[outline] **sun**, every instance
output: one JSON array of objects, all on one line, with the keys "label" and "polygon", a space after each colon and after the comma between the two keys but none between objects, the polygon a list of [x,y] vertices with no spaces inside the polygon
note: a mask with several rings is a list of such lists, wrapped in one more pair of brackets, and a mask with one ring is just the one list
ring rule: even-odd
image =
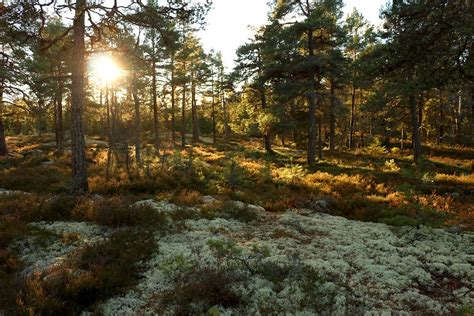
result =
[{"label": "sun", "polygon": [[113,82],[117,80],[121,75],[122,71],[112,57],[107,55],[98,55],[93,58],[91,62],[92,72],[93,76],[100,82],[104,84],[108,84]]}]

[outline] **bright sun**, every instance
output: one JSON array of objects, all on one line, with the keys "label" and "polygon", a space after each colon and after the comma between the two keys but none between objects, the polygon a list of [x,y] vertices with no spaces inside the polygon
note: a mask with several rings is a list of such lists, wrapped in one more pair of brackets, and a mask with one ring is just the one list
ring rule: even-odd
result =
[{"label": "bright sun", "polygon": [[105,55],[101,55],[93,58],[91,65],[92,65],[92,70],[94,77],[102,83],[110,83],[118,79],[121,75],[121,70],[115,62],[110,56]]}]

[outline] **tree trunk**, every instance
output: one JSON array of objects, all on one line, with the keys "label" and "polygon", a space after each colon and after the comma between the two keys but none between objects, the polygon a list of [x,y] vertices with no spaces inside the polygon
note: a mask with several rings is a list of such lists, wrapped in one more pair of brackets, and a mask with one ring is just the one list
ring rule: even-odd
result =
[{"label": "tree trunk", "polygon": [[354,141],[355,121],[355,114],[356,110],[355,106],[356,96],[356,89],[354,85],[352,85],[351,98],[351,106],[350,125],[350,130],[349,145],[349,149],[352,149],[354,145]]},{"label": "tree trunk", "polygon": [[[267,130],[264,134],[263,139],[264,143],[264,147],[267,153],[271,153],[273,151],[272,149],[272,145],[270,133]],[[264,112],[267,108],[268,107],[267,103],[266,92],[264,88],[262,88],[260,92],[262,107],[262,109]]]},{"label": "tree trunk", "polygon": [[200,139],[199,123],[199,119],[197,111],[196,92],[196,86],[195,75],[193,72],[192,77],[192,89],[191,87],[192,100],[191,104],[192,108],[192,123],[193,143],[198,143]]},{"label": "tree trunk", "polygon": [[462,91],[461,89],[458,93],[458,103],[456,109],[456,121],[455,119],[456,125],[456,143],[459,144],[461,143],[462,139],[462,129],[461,127],[463,118],[462,117]]},{"label": "tree trunk", "polygon": [[176,53],[172,52],[171,57],[171,135],[173,147],[174,147],[176,143],[175,124],[176,101],[175,98],[176,89],[175,76],[175,54]]},{"label": "tree trunk", "polygon": [[86,0],[77,0],[76,5],[76,13],[73,28],[72,84],[71,94],[72,98],[71,114],[72,116],[71,137],[72,149],[72,193],[76,195],[81,195],[88,192],[86,157],[85,146],[84,121],[85,91],[84,93],[85,79],[85,41],[84,37],[85,33],[85,16]]},{"label": "tree trunk", "polygon": [[222,94],[222,106],[224,121],[224,146],[226,151],[229,139],[229,131],[230,129],[228,125],[228,120],[227,107],[225,99],[225,92],[223,89]]},{"label": "tree trunk", "polygon": [[444,135],[444,107],[443,105],[442,94],[440,90],[439,99],[439,119],[437,144],[439,145],[443,143]]},{"label": "tree trunk", "polygon": [[[154,145],[156,149],[159,149],[159,128],[158,113],[157,90],[157,77],[156,70],[155,47],[155,39],[153,38],[153,50],[152,73],[152,92],[153,114],[153,135]],[[135,103],[137,102],[136,100]]]},{"label": "tree trunk", "polygon": [[56,111],[55,109],[56,116],[55,121],[56,129],[55,127],[56,133],[56,149],[58,153],[62,153],[63,149],[64,140],[63,121],[63,108],[62,104],[63,100],[63,85],[62,81],[60,81],[58,87],[58,89],[56,99]]},{"label": "tree trunk", "polygon": [[418,165],[421,159],[421,145],[419,129],[419,124],[418,126],[419,120],[417,110],[417,104],[415,95],[411,94],[409,98],[412,126],[412,136],[413,150],[414,162]]},{"label": "tree trunk", "polygon": [[[181,121],[182,125],[181,130],[181,146],[184,150],[186,144],[185,140],[186,134],[185,114],[186,98],[186,84],[187,83],[183,82],[182,91],[182,96]],[[184,65],[184,69],[186,69],[186,65]]]},{"label": "tree trunk", "polygon": [[[317,125],[316,113],[317,103],[317,97],[316,95],[317,91],[316,87],[315,76],[313,75],[311,80],[312,82],[311,90],[309,94],[308,125],[308,129],[307,162],[310,167],[315,166],[316,162],[316,147]],[[310,57],[314,56],[313,30],[308,30],[308,48]]]},{"label": "tree trunk", "polygon": [[216,144],[216,126],[215,107],[214,80],[214,76],[212,76],[211,82],[212,100],[212,126],[213,140],[213,144]]},{"label": "tree trunk", "polygon": [[[141,164],[141,127],[140,106],[140,102],[138,94],[137,81],[136,73],[135,70],[133,74],[132,93],[134,101],[135,111],[135,157],[137,164]],[[157,139],[158,135],[155,133],[155,146],[158,146]],[[154,97],[156,97],[156,87],[154,84]],[[156,99],[154,99],[154,113],[155,111]],[[157,132],[155,124],[154,132]]]},{"label": "tree trunk", "polygon": [[333,80],[331,80],[330,85],[330,114],[330,123],[329,144],[330,150],[332,153],[335,149],[335,97],[335,88]]},{"label": "tree trunk", "polygon": [[3,88],[4,82],[0,83],[2,85],[0,88],[0,156],[5,156],[8,152],[6,144],[5,132],[4,128],[3,119],[3,106],[4,108],[3,99]]},{"label": "tree trunk", "polygon": [[322,116],[320,115],[318,115],[318,152],[318,156],[319,160],[322,160],[323,158],[323,151],[322,134]]}]

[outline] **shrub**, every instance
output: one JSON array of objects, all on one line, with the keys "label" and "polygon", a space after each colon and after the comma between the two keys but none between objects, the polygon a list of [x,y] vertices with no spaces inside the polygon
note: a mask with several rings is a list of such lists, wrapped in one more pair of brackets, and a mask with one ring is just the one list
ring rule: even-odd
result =
[{"label": "shrub", "polygon": [[205,313],[212,307],[217,305],[226,308],[238,307],[242,303],[242,299],[237,293],[232,290],[232,286],[243,279],[243,276],[237,272],[216,268],[202,268],[193,271],[187,274],[175,282],[175,286],[160,296],[160,301],[159,308],[160,312],[167,311],[171,308],[174,315],[184,315],[201,314]]},{"label": "shrub", "polygon": [[194,206],[200,203],[201,194],[199,192],[192,190],[182,190],[178,193],[174,194],[172,198],[171,197],[171,202],[178,205],[190,206]]},{"label": "shrub", "polygon": [[29,314],[46,314],[50,315],[75,314],[94,307],[96,303],[124,292],[138,281],[140,268],[137,263],[149,259],[154,246],[153,236],[145,231],[123,230],[112,235],[106,243],[91,245],[83,249],[75,256],[71,256],[65,263],[43,274],[39,273],[27,279],[26,290],[20,294],[17,302],[22,313]]},{"label": "shrub", "polygon": [[127,226],[153,226],[163,227],[166,222],[166,218],[165,215],[155,210],[150,206],[145,205],[137,206],[130,205],[130,200],[119,198],[111,198],[97,201],[86,200],[77,206],[74,212],[76,219],[87,220],[102,225],[114,227]]}]

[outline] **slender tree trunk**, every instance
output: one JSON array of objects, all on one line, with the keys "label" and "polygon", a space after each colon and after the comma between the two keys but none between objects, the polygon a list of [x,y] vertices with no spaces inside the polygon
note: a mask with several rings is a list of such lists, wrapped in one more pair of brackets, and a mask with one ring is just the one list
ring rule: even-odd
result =
[{"label": "slender tree trunk", "polygon": [[225,99],[225,92],[223,89],[222,94],[222,106],[224,121],[224,140],[225,150],[227,150],[227,147],[229,139],[229,131],[228,120],[227,107]]},{"label": "slender tree trunk", "polygon": [[318,152],[318,156],[319,160],[322,160],[323,158],[323,151],[322,134],[322,116],[320,115],[318,115]]},{"label": "slender tree trunk", "polygon": [[[181,146],[184,150],[186,144],[185,140],[186,134],[186,127],[185,116],[186,96],[186,84],[187,83],[183,82],[182,91],[182,96],[181,121],[182,125],[181,130]],[[184,65],[184,72],[186,72],[186,65]]]},{"label": "slender tree trunk", "polygon": [[424,118],[423,107],[423,96],[420,96],[418,100],[418,125],[420,137],[421,137],[423,129],[423,122]]},{"label": "slender tree trunk", "polygon": [[2,79],[0,90],[0,156],[5,156],[8,152],[6,144],[6,140],[4,127],[3,118],[3,109],[4,105],[3,100],[3,88],[4,84]]},{"label": "slender tree trunk", "polygon": [[456,120],[455,118],[456,126],[456,143],[459,144],[461,143],[462,137],[462,127],[461,129],[462,121],[462,91],[461,89],[458,93],[458,102],[456,110]]},{"label": "slender tree trunk", "polygon": [[153,50],[152,73],[152,89],[153,117],[153,133],[154,145],[156,149],[159,149],[160,142],[159,141],[159,126],[158,113],[157,90],[157,77],[156,70],[155,47],[155,41],[153,38]]},{"label": "slender tree trunk", "polygon": [[112,155],[113,145],[114,141],[113,140],[112,130],[111,115],[111,111],[109,93],[109,88],[107,84],[106,89],[106,94],[105,98],[106,106],[106,113],[107,127],[108,143],[109,143],[107,155],[106,177],[107,180],[111,179],[110,178],[110,171]]},{"label": "slender tree trunk", "polygon": [[176,92],[175,73],[175,54],[176,53],[172,52],[171,57],[171,135],[173,147],[174,147],[176,143],[175,124],[176,103],[175,96]]},{"label": "slender tree trunk", "polygon": [[[140,99],[139,101],[136,73],[135,70],[133,74],[132,93],[134,101],[135,111],[135,158],[137,163],[141,165],[141,128],[140,105]],[[154,86],[154,97],[156,97],[156,86]],[[157,144],[157,138],[155,138],[155,147]],[[156,133],[156,124],[154,130]],[[156,98],[153,102],[156,103]],[[156,137],[159,136],[155,134]],[[154,106],[155,109],[155,103]]]},{"label": "slender tree trunk", "polygon": [[444,133],[444,108],[443,104],[442,93],[440,89],[439,98],[439,112],[438,133],[437,144],[439,145],[443,143]]},{"label": "slender tree trunk", "polygon": [[56,116],[55,120],[56,124],[56,147],[58,153],[62,153],[63,149],[64,142],[63,119],[63,85],[62,81],[60,81],[58,87],[58,89],[56,99],[56,112],[55,110]]},{"label": "slender tree trunk", "polygon": [[192,130],[193,136],[192,134],[193,143],[198,143],[200,139],[199,123],[199,119],[197,111],[196,90],[196,86],[195,75],[193,71],[192,78],[192,84],[191,91],[192,99],[191,103],[192,111]]},{"label": "slender tree trunk", "polygon": [[356,100],[356,89],[353,83],[351,91],[351,106],[350,125],[350,130],[349,145],[349,149],[353,149],[354,143],[355,120],[356,106],[355,102]]},{"label": "slender tree trunk", "polygon": [[410,110],[411,114],[412,128],[412,134],[413,150],[414,162],[419,165],[421,158],[421,145],[419,129],[419,124],[418,126],[419,120],[417,110],[417,105],[416,98],[414,94],[411,94],[409,97]]},{"label": "slender tree trunk", "polygon": [[216,144],[216,122],[215,103],[214,80],[214,76],[212,76],[211,82],[212,100],[212,126],[213,140],[213,144]]},{"label": "slender tree trunk", "polygon": [[73,26],[73,42],[72,75],[72,88],[71,92],[72,98],[72,105],[71,109],[72,119],[71,133],[72,151],[72,190],[73,194],[80,195],[84,194],[88,192],[87,172],[85,147],[84,118],[85,96],[84,87],[85,89],[85,42],[84,38],[85,32],[85,16],[86,0],[76,0],[76,14]]},{"label": "slender tree trunk", "polygon": [[331,80],[330,83],[330,112],[329,110],[330,118],[330,127],[329,144],[330,150],[332,153],[335,149],[335,97],[336,99],[335,92],[335,86],[333,80]]},{"label": "slender tree trunk", "polygon": [[400,148],[401,151],[405,150],[404,149],[404,145],[405,133],[405,127],[403,123],[402,122],[401,131]]},{"label": "slender tree trunk", "polygon": [[[269,132],[267,130],[264,134],[263,139],[264,143],[264,147],[267,153],[271,153],[273,151],[272,148],[271,136]],[[266,94],[265,88],[262,88],[260,92],[262,106],[262,110],[265,111],[267,108],[268,107]]]},{"label": "slender tree trunk", "polygon": [[[316,162],[316,148],[317,126],[316,110],[317,106],[317,98],[316,93],[317,93],[315,76],[313,76],[312,81],[312,88],[309,94],[308,124],[308,135],[307,162],[310,167],[315,166]],[[308,30],[308,48],[310,57],[314,56],[313,30]]]}]

